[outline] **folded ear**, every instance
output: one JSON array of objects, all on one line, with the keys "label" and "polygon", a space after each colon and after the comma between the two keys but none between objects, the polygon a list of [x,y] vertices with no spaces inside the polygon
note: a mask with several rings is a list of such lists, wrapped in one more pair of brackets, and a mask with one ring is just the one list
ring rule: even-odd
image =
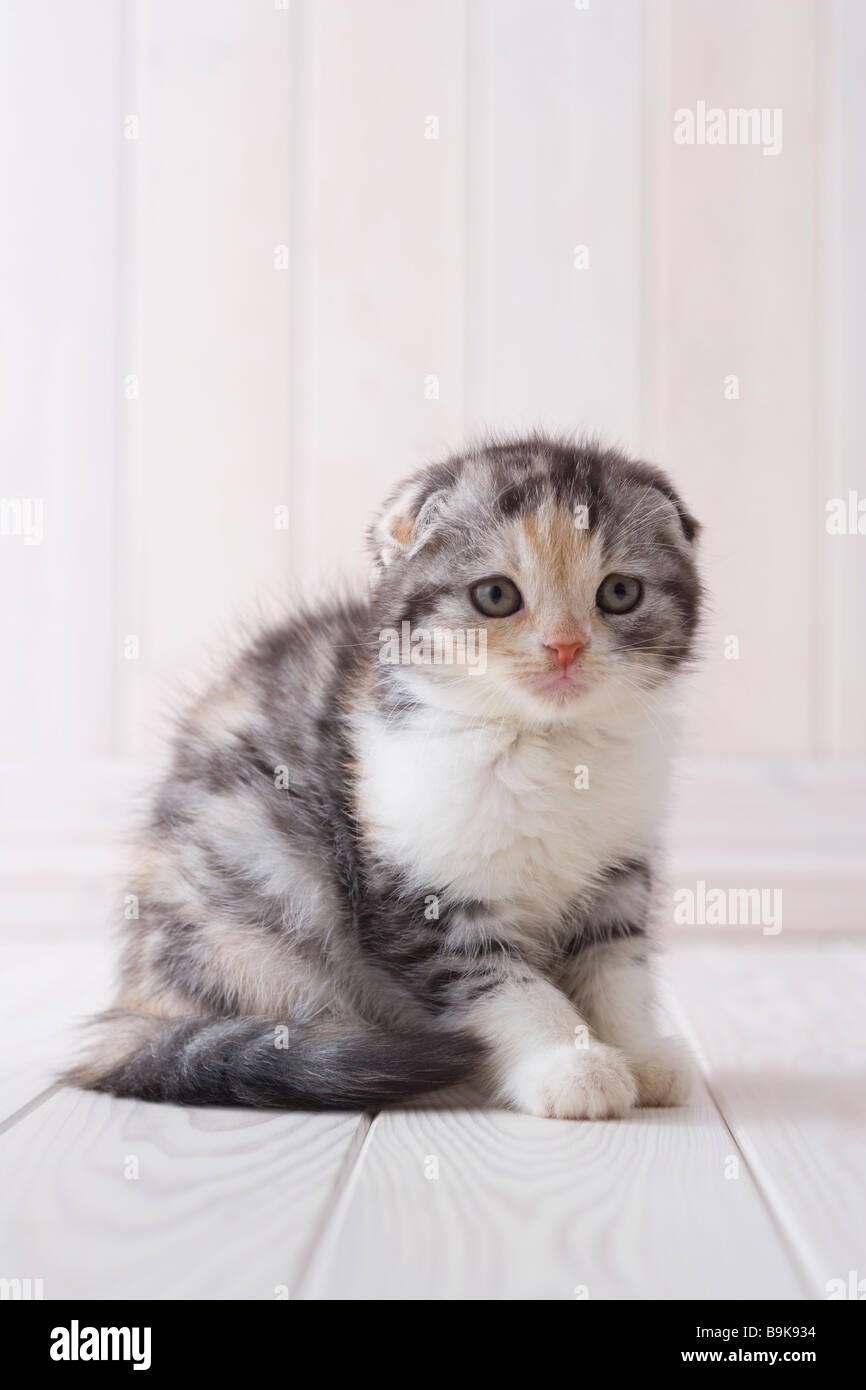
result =
[{"label": "folded ear", "polygon": [[683,537],[692,546],[696,545],[701,529],[700,524],[687,508],[676,490],[665,473],[655,465],[642,462],[632,465],[632,476],[634,480],[657,489],[672,505],[676,512]]},{"label": "folded ear", "polygon": [[679,495],[666,478],[655,480],[654,485],[673,505],[677,512],[684,537],[691,544],[696,543],[701,529],[700,524],[688,510]]},{"label": "folded ear", "polygon": [[375,569],[382,570],[400,556],[407,557],[418,552],[431,536],[442,514],[446,491],[440,489],[426,495],[423,485],[415,481],[404,486],[389,499],[379,517],[375,520],[368,533]]}]

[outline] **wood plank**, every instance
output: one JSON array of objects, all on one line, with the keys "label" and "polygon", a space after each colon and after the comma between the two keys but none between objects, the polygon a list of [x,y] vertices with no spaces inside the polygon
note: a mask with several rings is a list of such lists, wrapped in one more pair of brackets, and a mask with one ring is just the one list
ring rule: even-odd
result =
[{"label": "wood plank", "polygon": [[147,1104],[65,1089],[0,1135],[0,1177],[6,1213],[3,1237],[4,1274],[43,1279],[45,1298],[270,1299],[290,1296],[341,1176],[368,1124],[358,1115],[279,1114],[244,1110],[194,1109]]},{"label": "wood plank", "polygon": [[748,939],[739,944],[695,944],[672,953],[669,972],[684,1014],[704,1055],[710,1087],[776,1215],[798,1252],[813,1297],[826,1297],[826,1283],[855,1269],[866,1276],[866,1050],[862,1022],[862,1002],[866,988],[866,947],[831,939],[808,942],[783,935],[774,939]]},{"label": "wood plank", "polygon": [[[724,1176],[735,1146],[705,1093],[692,1106],[674,1111],[641,1111],[621,1122],[579,1123],[545,1120],[498,1110],[431,1109],[380,1114],[298,1297],[306,1299],[517,1299],[802,1298],[804,1291],[744,1164],[736,1181]],[[437,1161],[438,1179],[426,1176]]]}]

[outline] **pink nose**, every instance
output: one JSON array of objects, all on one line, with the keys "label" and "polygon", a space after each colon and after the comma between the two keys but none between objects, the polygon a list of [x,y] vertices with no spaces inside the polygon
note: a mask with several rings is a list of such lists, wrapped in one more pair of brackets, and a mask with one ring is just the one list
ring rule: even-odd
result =
[{"label": "pink nose", "polygon": [[563,642],[551,641],[546,644],[547,648],[555,652],[557,664],[565,671],[574,661],[577,655],[583,650],[586,645],[585,641],[571,642]]}]

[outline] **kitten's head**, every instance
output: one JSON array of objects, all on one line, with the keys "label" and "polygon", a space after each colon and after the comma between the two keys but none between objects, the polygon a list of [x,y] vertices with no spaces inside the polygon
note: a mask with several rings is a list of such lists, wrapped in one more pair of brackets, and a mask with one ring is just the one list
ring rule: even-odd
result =
[{"label": "kitten's head", "polygon": [[480,447],[419,471],[391,496],[369,533],[375,568],[374,622],[380,629],[381,679],[393,697],[422,701],[471,715],[535,725],[581,720],[663,685],[691,656],[702,591],[695,563],[697,524],[661,470],[590,443],[573,444],[538,435]]}]

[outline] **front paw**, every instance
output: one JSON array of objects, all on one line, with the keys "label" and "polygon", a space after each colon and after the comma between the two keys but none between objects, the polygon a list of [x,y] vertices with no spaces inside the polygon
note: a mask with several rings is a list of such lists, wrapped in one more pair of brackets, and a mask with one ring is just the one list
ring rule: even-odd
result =
[{"label": "front paw", "polygon": [[630,1056],[631,1067],[637,1081],[638,1095],[638,1104],[643,1107],[664,1107],[684,1104],[689,1099],[694,1081],[694,1063],[684,1044],[676,1037],[659,1038],[650,1048],[639,1054]]},{"label": "front paw", "polygon": [[637,1089],[624,1055],[613,1048],[595,1042],[585,1048],[577,1048],[571,1043],[560,1043],[532,1052],[514,1066],[503,1087],[507,1099],[520,1110],[540,1116],[567,1119],[598,1119],[622,1116],[636,1104]]}]

